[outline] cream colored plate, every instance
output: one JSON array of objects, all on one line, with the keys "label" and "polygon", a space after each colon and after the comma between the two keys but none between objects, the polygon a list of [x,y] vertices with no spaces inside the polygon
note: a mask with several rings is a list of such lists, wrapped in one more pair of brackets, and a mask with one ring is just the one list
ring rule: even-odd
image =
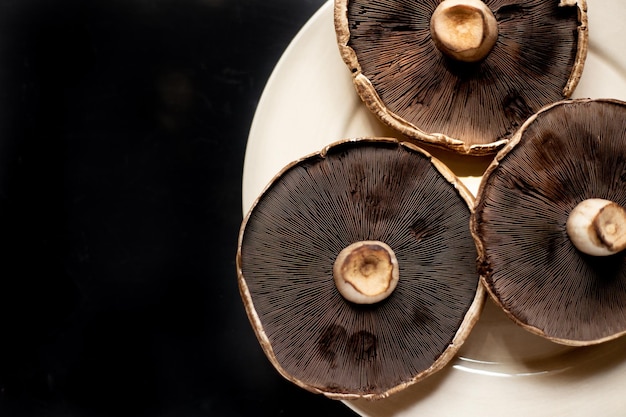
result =
[{"label": "cream colored plate", "polygon": [[[553,344],[519,329],[489,301],[480,320],[456,359],[442,371],[390,398],[374,402],[363,401],[345,402],[348,406],[364,417],[508,416],[625,416],[626,409],[626,338],[590,348],[571,348]],[[245,213],[274,175],[285,165],[309,153],[317,152],[329,143],[345,138],[367,136],[399,136],[379,123],[366,109],[356,94],[347,68],[341,60],[335,41],[331,0],[315,14],[294,39],[280,60],[268,82],[258,107],[249,136],[243,174],[243,209]],[[621,45],[626,37],[626,1],[588,0],[590,36],[590,50],[583,75],[574,97],[608,97],[626,100],[626,45]],[[448,164],[474,193],[490,158],[458,157],[439,150],[427,149]]]}]

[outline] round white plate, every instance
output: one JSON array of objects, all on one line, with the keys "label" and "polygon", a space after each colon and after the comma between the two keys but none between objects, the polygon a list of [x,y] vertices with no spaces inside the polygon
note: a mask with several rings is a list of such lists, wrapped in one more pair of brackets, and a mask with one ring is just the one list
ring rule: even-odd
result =
[{"label": "round white plate", "polygon": [[[398,394],[376,402],[360,400],[345,403],[364,417],[508,416],[625,416],[626,409],[626,338],[592,347],[574,348],[558,345],[528,333],[515,325],[489,301],[477,325],[457,356],[445,369]],[[257,109],[249,136],[243,174],[243,209],[245,213],[277,172],[289,163],[340,139],[368,136],[402,137],[383,125],[366,109],[355,92],[348,69],[340,58],[335,39],[331,0],[312,17],[290,44],[271,75]],[[587,0],[590,32],[590,48],[583,75],[573,97],[612,98],[626,100],[626,48],[620,39],[626,39],[626,1]],[[472,192],[476,192],[481,176],[492,157],[465,157],[426,147],[434,155],[448,164]]]}]

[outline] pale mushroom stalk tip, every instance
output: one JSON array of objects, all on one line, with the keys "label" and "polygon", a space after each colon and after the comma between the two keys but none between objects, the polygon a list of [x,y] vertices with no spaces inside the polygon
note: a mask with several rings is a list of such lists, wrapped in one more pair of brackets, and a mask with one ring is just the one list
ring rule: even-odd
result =
[{"label": "pale mushroom stalk tip", "polygon": [[618,253],[626,248],[626,210],[621,206],[611,201],[597,198],[592,198],[581,201],[569,214],[566,226],[569,238],[577,249],[586,254],[596,256],[606,256]]},{"label": "pale mushroom stalk tip", "polygon": [[397,259],[392,249],[385,243],[378,241],[359,241],[348,246],[339,253],[333,265],[333,274],[336,287],[346,300],[359,304],[372,304],[384,300],[394,291],[399,279],[399,269]]},{"label": "pale mushroom stalk tip", "polygon": [[485,58],[492,49],[498,39],[498,26],[494,14],[481,0],[443,0],[435,10],[432,16],[430,25],[432,38],[439,50],[448,56],[459,61],[468,62],[476,62]]}]

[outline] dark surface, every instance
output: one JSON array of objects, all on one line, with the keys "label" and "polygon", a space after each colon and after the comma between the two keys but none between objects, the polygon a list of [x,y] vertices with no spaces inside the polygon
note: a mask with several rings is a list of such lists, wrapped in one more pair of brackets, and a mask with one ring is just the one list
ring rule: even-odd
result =
[{"label": "dark surface", "polygon": [[323,0],[0,0],[0,10],[0,372],[0,416],[353,416],[343,404],[309,393],[282,379],[263,355],[245,315],[236,284],[235,259],[237,235],[241,219],[241,175],[248,129],[267,77],[290,40]]}]

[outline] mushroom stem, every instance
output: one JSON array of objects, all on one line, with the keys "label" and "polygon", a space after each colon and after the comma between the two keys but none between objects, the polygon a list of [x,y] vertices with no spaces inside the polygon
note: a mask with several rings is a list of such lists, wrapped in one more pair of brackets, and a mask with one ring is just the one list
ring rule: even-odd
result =
[{"label": "mushroom stem", "polygon": [[436,9],[431,17],[430,27],[432,37],[438,49],[453,59],[465,62],[478,62],[487,56],[497,41],[498,35],[498,28],[496,19],[491,10],[480,0],[443,0]]},{"label": "mushroom stem", "polygon": [[335,261],[333,267],[334,280],[337,288],[344,298],[352,302],[360,304],[372,304],[383,300],[389,296],[396,287],[399,277],[399,269],[396,257],[392,249],[384,243],[379,241],[361,241],[349,245],[340,252]]},{"label": "mushroom stem", "polygon": [[570,239],[577,249],[584,253],[595,256],[607,256],[620,252],[626,248],[626,209],[611,201],[597,198],[592,198],[583,201],[576,206],[569,215],[566,226]]}]

